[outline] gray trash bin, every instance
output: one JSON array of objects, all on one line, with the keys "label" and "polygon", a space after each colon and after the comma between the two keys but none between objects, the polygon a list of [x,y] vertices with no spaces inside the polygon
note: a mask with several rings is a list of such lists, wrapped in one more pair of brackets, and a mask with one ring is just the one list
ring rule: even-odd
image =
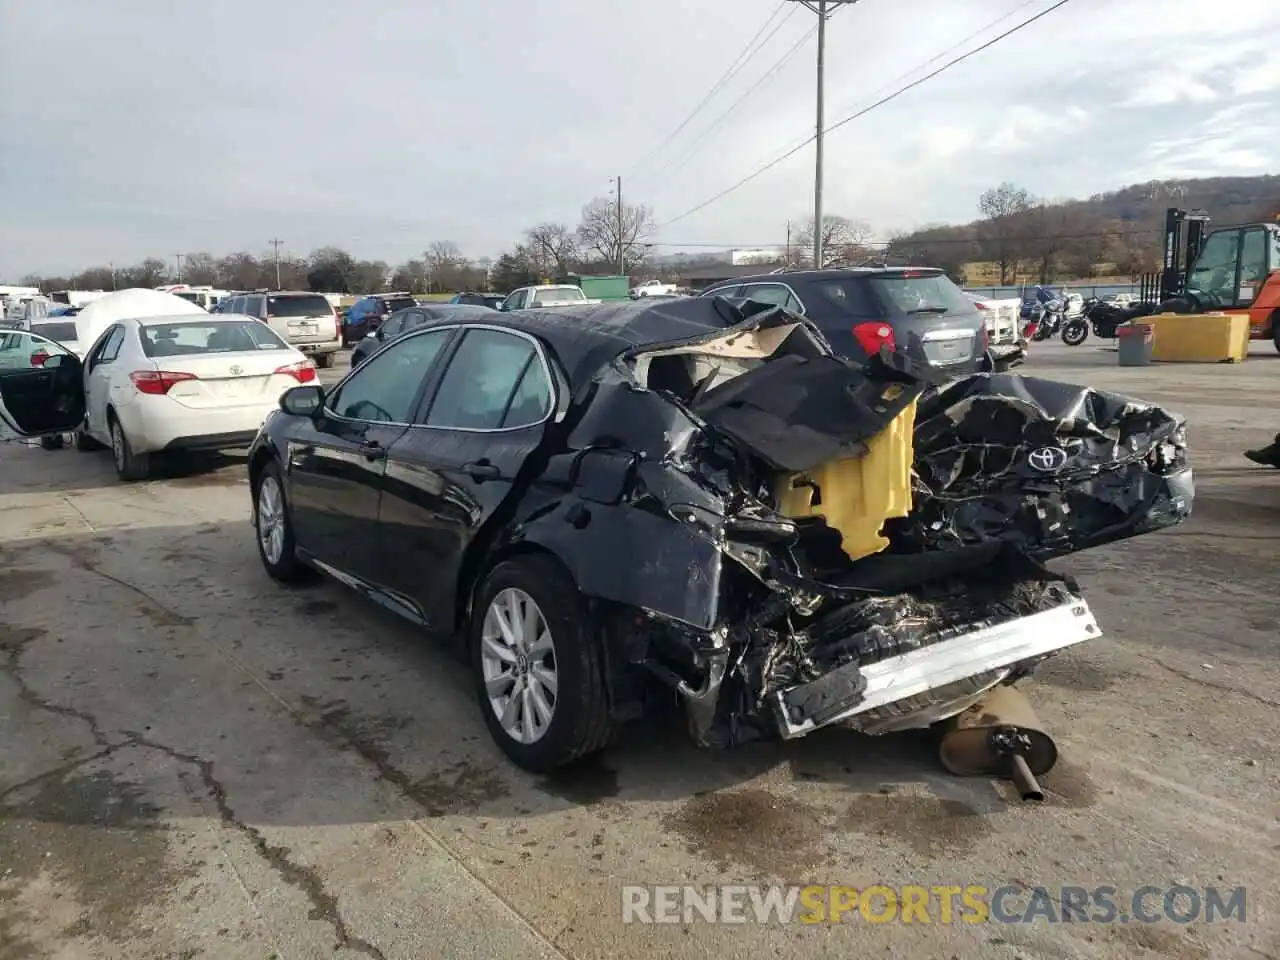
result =
[{"label": "gray trash bin", "polygon": [[1149,324],[1130,324],[1119,326],[1116,331],[1118,348],[1118,366],[1138,366],[1149,365],[1152,361],[1154,338],[1154,327]]}]

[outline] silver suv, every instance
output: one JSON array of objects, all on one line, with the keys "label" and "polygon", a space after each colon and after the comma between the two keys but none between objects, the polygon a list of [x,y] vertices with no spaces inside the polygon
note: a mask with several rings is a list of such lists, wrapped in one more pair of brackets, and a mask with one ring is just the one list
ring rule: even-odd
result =
[{"label": "silver suv", "polygon": [[319,367],[332,367],[334,354],[342,347],[340,331],[341,325],[336,312],[325,296],[319,293],[258,290],[227,297],[218,304],[217,312],[253,317],[265,323],[292,346],[314,359]]}]

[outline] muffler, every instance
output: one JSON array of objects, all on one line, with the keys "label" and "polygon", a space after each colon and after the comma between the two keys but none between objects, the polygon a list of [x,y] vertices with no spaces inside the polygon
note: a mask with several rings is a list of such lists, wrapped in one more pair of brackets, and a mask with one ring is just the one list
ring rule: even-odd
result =
[{"label": "muffler", "polygon": [[1037,780],[1053,768],[1058,758],[1057,746],[1044,731],[1029,702],[1021,692],[1008,684],[994,688],[972,706],[950,720],[940,745],[940,759],[946,769],[956,776],[992,776],[1011,779],[1024,801],[1042,801],[1046,798]]}]

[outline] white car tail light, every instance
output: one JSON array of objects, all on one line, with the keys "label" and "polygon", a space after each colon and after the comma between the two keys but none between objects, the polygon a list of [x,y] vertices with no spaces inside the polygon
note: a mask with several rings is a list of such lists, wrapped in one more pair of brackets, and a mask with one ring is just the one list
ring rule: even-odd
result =
[{"label": "white car tail light", "polygon": [[312,361],[301,361],[296,363],[280,367],[275,370],[274,374],[286,375],[291,377],[301,384],[313,382],[317,379],[317,371]]},{"label": "white car tail light", "polygon": [[139,392],[149,395],[165,395],[177,383],[199,379],[196,375],[184,372],[156,371],[136,371],[130,374],[130,378]]}]

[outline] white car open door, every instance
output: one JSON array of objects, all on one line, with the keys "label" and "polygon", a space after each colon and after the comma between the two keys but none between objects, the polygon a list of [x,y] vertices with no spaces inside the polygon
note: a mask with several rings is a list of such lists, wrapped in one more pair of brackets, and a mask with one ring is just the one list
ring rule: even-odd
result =
[{"label": "white car open door", "polygon": [[85,411],[82,364],[74,353],[52,340],[26,331],[0,330],[0,422],[6,432],[22,437],[36,437],[72,431],[82,423]]}]

